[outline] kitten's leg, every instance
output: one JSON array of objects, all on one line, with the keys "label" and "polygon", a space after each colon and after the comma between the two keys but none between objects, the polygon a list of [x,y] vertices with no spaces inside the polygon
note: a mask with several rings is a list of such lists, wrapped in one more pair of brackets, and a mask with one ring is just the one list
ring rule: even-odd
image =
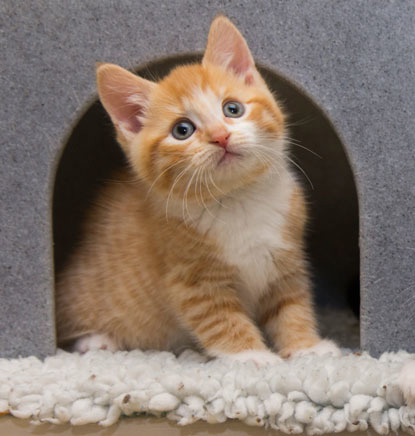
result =
[{"label": "kitten's leg", "polygon": [[403,367],[400,373],[398,381],[406,402],[411,406],[415,406],[415,360],[411,360],[406,363]]},{"label": "kitten's leg", "polygon": [[316,322],[310,294],[308,280],[298,271],[287,276],[274,285],[268,293],[261,299],[259,307],[259,323],[262,325],[282,357],[286,358],[309,353],[314,353],[321,355],[328,353],[335,355],[341,354],[337,346],[331,341],[321,339],[317,332]]},{"label": "kitten's leg", "polygon": [[83,336],[77,339],[73,346],[73,351],[77,351],[83,354],[84,353],[90,350],[106,350],[114,352],[119,349],[117,345],[107,334],[102,334],[94,333]]},{"label": "kitten's leg", "polygon": [[238,299],[236,291],[228,287],[203,286],[201,283],[197,288],[185,286],[181,284],[172,287],[176,309],[186,327],[190,329],[207,352],[212,356],[225,358],[231,361],[245,361],[252,360],[259,366],[278,363],[282,360],[274,353],[267,349],[260,332],[253,322],[243,310]]}]

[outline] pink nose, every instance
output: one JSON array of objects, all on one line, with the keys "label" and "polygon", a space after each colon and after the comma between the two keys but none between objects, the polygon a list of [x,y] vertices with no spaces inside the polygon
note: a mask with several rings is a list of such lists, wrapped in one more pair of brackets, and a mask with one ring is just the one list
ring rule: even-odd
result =
[{"label": "pink nose", "polygon": [[226,148],[228,144],[230,135],[230,133],[222,130],[211,134],[211,143],[212,143],[221,147]]}]

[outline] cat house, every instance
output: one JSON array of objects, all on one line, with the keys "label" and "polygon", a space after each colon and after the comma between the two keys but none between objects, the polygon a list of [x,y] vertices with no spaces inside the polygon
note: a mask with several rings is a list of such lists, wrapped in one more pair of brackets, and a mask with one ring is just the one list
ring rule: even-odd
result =
[{"label": "cat house", "polygon": [[177,64],[197,61],[204,49],[206,36],[213,17],[220,12],[232,19],[244,35],[266,80],[289,114],[292,163],[307,191],[310,213],[308,236],[309,259],[313,270],[317,305],[332,314],[326,333],[339,328],[347,336],[347,327],[337,313],[360,309],[360,347],[374,354],[401,349],[415,352],[415,218],[414,83],[415,59],[413,49],[415,34],[413,20],[415,5],[408,0],[400,3],[367,1],[347,2],[247,2],[243,6],[239,3],[194,1],[188,4],[175,0],[162,5],[157,1],[137,2],[83,1],[59,4],[52,1],[17,5],[7,0],[1,6],[5,43],[3,47],[2,121],[0,223],[0,357],[53,354],[55,350],[54,275],[70,254],[80,235],[83,217],[100,184],[112,176],[113,170],[125,163],[109,121],[97,99],[95,80],[95,62],[112,62],[133,70],[150,79],[161,77]]}]

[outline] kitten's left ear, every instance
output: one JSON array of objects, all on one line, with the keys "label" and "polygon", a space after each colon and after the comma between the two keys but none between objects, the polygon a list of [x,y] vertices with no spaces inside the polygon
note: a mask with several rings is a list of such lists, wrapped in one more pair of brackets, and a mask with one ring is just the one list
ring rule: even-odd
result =
[{"label": "kitten's left ear", "polygon": [[202,63],[204,66],[208,63],[219,65],[235,73],[240,76],[244,77],[247,84],[251,84],[257,74],[253,58],[246,42],[242,35],[229,19],[223,16],[218,16],[213,22],[210,28],[207,46]]}]

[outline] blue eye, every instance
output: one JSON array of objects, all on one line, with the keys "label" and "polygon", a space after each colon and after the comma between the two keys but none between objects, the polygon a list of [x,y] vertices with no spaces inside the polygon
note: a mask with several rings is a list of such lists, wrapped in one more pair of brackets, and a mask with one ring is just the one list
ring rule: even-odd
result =
[{"label": "blue eye", "polygon": [[184,140],[188,138],[192,135],[195,130],[195,125],[194,127],[193,123],[188,120],[180,120],[180,121],[176,123],[173,127],[171,132],[174,138],[178,139],[179,140]]},{"label": "blue eye", "polygon": [[227,101],[223,106],[223,112],[226,117],[236,118],[241,117],[244,113],[244,106],[240,103],[236,101]]}]

